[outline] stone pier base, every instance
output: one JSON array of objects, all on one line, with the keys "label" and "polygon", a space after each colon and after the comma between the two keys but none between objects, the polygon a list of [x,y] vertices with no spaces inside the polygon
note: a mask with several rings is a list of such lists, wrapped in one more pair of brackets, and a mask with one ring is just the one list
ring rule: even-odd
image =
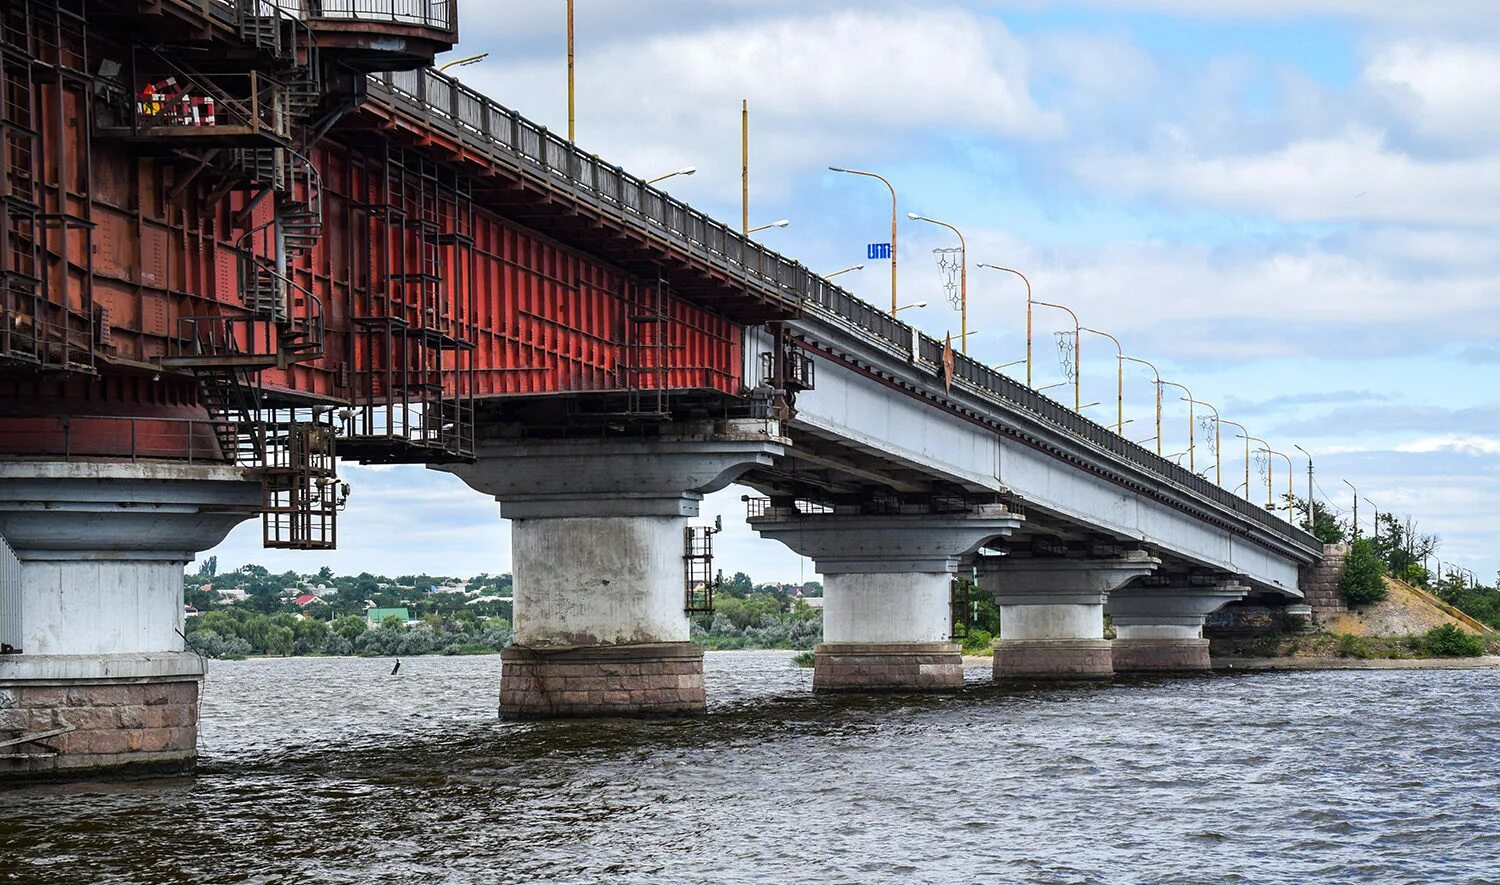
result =
[{"label": "stone pier base", "polygon": [[1124,638],[1113,641],[1113,665],[1116,672],[1167,672],[1208,671],[1210,667],[1209,642],[1205,639],[1169,638]]},{"label": "stone pier base", "polygon": [[1066,680],[1108,678],[1113,675],[1111,641],[1102,639],[1062,639],[1002,640],[995,643],[993,676],[997,680]]},{"label": "stone pier base", "polygon": [[553,649],[512,646],[502,651],[500,716],[513,719],[700,714],[705,710],[702,647],[690,641],[642,644]]},{"label": "stone pier base", "polygon": [[926,691],[952,691],[962,688],[964,679],[961,651],[957,644],[945,642],[920,643],[823,643],[815,648],[813,688],[815,692],[852,692],[890,690]]},{"label": "stone pier base", "polygon": [[63,683],[19,683],[0,680],[0,743],[27,736],[64,732],[24,743],[0,747],[0,784],[57,778],[159,776],[191,773],[196,763],[199,684],[197,676],[171,681],[78,681]]}]

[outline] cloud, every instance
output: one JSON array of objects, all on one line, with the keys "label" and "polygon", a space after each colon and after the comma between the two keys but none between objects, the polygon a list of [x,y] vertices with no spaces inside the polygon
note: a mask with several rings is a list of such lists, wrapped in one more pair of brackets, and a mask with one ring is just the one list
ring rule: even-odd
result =
[{"label": "cloud", "polygon": [[1450,146],[1493,148],[1500,135],[1500,116],[1494,112],[1500,105],[1500,51],[1492,44],[1429,42],[1398,42],[1381,47],[1371,58],[1362,76],[1369,87],[1386,100],[1387,107],[1399,114],[1409,133],[1418,141]]},{"label": "cloud", "polygon": [[[1312,18],[1343,17],[1382,24],[1434,29],[1475,29],[1492,31],[1499,28],[1492,0],[1431,0],[1421,3],[1380,0],[1075,0],[1074,5],[1090,6],[1114,12],[1137,11],[1172,14],[1188,17],[1257,20],[1290,20]],[[995,5],[1014,8],[1041,8],[1055,6],[1054,0],[997,0]]]},{"label": "cloud", "polygon": [[1230,211],[1255,213],[1295,222],[1381,221],[1394,223],[1492,225],[1500,221],[1500,155],[1466,159],[1420,159],[1388,148],[1380,131],[1360,127],[1335,136],[1296,140],[1275,150],[1244,154],[1202,154],[1189,147],[1148,154],[1101,154],[1081,157],[1072,164],[1075,172],[1090,185],[1129,196],[1159,199],[1177,207],[1208,206]]},{"label": "cloud", "polygon": [[1445,434],[1441,435],[1424,437],[1400,444],[1396,448],[1396,452],[1425,453],[1445,451],[1471,455],[1500,456],[1500,437],[1456,434]]}]

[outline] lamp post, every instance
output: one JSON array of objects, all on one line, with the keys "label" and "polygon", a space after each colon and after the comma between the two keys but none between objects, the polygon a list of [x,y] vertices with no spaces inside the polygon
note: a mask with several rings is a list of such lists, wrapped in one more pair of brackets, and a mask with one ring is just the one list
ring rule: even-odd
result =
[{"label": "lamp post", "polygon": [[923,221],[944,227],[954,232],[958,236],[960,243],[960,295],[961,333],[960,337],[962,352],[967,354],[967,297],[966,274],[967,269],[966,254],[966,243],[962,233],[952,224],[921,215],[910,211],[907,218],[917,221]]},{"label": "lamp post", "polygon": [[830,279],[839,275],[864,269],[865,265],[863,264],[857,264],[825,275],[824,279]]},{"label": "lamp post", "polygon": [[892,311],[893,315],[898,314],[901,310],[916,309],[920,309],[924,308],[928,305],[928,301],[918,301],[909,304],[898,306]]},{"label": "lamp post", "polygon": [[696,173],[697,169],[690,166],[661,175],[647,180],[645,183],[651,185],[678,176],[690,176]]},{"label": "lamp post", "polygon": [[1377,504],[1366,496],[1364,499],[1373,508],[1372,527],[1372,538],[1378,545],[1380,531],[1379,520],[1380,512]]},{"label": "lamp post", "polygon": [[1081,411],[1081,325],[1073,310],[1063,305],[1040,301],[1035,301],[1036,305],[1059,309],[1067,312],[1074,322],[1075,350],[1074,356],[1075,370],[1074,386],[1075,398],[1075,413]]},{"label": "lamp post", "polygon": [[745,230],[746,235],[772,228],[786,228],[791,222],[787,219],[781,219],[776,221]]},{"label": "lamp post", "polygon": [[484,52],[478,54],[465,57],[444,63],[437,68],[437,73],[442,73],[450,68],[466,66],[474,64],[487,57],[489,53]]},{"label": "lamp post", "polygon": [[1082,327],[1081,331],[1087,331],[1110,339],[1115,345],[1117,349],[1117,416],[1116,433],[1120,435],[1124,424],[1123,413],[1123,349],[1118,339],[1109,333],[1086,327]]},{"label": "lamp post", "polygon": [[746,234],[750,233],[750,99],[739,99],[739,233]]},{"label": "lamp post", "polygon": [[1214,420],[1215,479],[1215,484],[1222,487],[1221,422],[1217,408],[1206,402],[1188,398],[1189,403],[1204,406],[1212,411]]},{"label": "lamp post", "polygon": [[1248,429],[1243,425],[1232,421],[1224,420],[1221,422],[1241,430],[1237,437],[1245,439],[1244,484],[1246,500],[1250,500],[1250,486],[1249,482],[1250,470],[1250,454]]},{"label": "lamp post", "polygon": [[1186,395],[1185,399],[1189,404],[1189,443],[1187,451],[1189,459],[1189,469],[1196,474],[1195,459],[1195,443],[1196,433],[1195,414],[1193,408],[1194,400],[1191,391],[1182,384],[1164,380],[1160,383],[1180,388]]},{"label": "lamp post", "polygon": [[1356,486],[1345,479],[1341,481],[1348,486],[1353,494],[1352,527],[1353,540],[1358,540],[1359,536],[1358,507],[1359,497]]},{"label": "lamp post", "polygon": [[1139,363],[1148,366],[1153,372],[1155,376],[1156,394],[1155,416],[1156,428],[1156,453],[1160,456],[1162,452],[1162,393],[1161,389],[1162,380],[1156,367],[1148,361],[1122,354],[1120,359]]},{"label": "lamp post", "polygon": [[1002,270],[1008,273],[1012,273],[1021,278],[1021,282],[1026,283],[1026,386],[1031,387],[1031,307],[1032,303],[1031,296],[1031,280],[1027,279],[1026,275],[1012,267],[1006,267],[996,264],[987,264],[980,262],[978,267],[986,267],[992,270]]},{"label": "lamp post", "polygon": [[1308,464],[1307,475],[1307,496],[1305,508],[1308,532],[1312,532],[1314,525],[1313,482],[1313,458],[1301,445],[1294,444],[1294,448],[1301,452],[1307,459]]},{"label": "lamp post", "polygon": [[[1273,463],[1268,456],[1267,461],[1267,510],[1274,510],[1274,504],[1272,486],[1274,474]],[[1268,443],[1262,439],[1251,436],[1246,436],[1247,444],[1247,499],[1248,497],[1248,442],[1253,441],[1259,443],[1266,451],[1270,451]]]},{"label": "lamp post", "polygon": [[890,263],[891,267],[891,304],[893,311],[897,305],[897,201],[895,189],[888,180],[876,173],[833,166],[828,166],[829,171],[869,177],[879,180],[889,189],[891,197]]},{"label": "lamp post", "polygon": [[1294,473],[1292,461],[1289,456],[1283,453],[1267,448],[1268,455],[1273,455],[1283,457],[1286,461],[1288,469],[1288,508],[1289,522],[1291,522],[1291,516],[1294,510],[1293,497],[1293,477]]},{"label": "lamp post", "polygon": [[568,105],[568,142],[576,142],[575,135],[575,75],[574,52],[574,0],[567,0],[566,7],[567,73]]}]

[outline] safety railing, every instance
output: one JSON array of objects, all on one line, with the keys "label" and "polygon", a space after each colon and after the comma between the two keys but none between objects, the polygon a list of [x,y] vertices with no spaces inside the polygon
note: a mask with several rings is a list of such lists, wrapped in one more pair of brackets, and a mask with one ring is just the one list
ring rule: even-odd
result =
[{"label": "safety railing", "polygon": [[210,419],[149,416],[45,416],[9,419],[5,433],[0,436],[0,456],[27,456],[46,451],[48,459],[103,458],[138,460],[168,459],[199,463],[227,463],[214,430],[221,423]]},{"label": "safety railing", "polygon": [[450,31],[456,29],[456,0],[277,0],[276,5],[287,13],[305,20],[325,19],[421,26]]},{"label": "safety railing", "polygon": [[[641,226],[708,265],[728,273],[765,297],[798,309],[818,307],[911,360],[934,367],[943,365],[943,344],[808,270],[805,266],[772,251],[617,167],[609,164],[454,79],[432,70],[372,74],[369,96],[485,152],[494,161],[568,189],[577,198]],[[1319,543],[1307,532],[1123,437],[971,358],[954,353],[954,376],[974,393],[1035,416],[1108,454],[1225,508],[1300,546],[1317,547]]]}]

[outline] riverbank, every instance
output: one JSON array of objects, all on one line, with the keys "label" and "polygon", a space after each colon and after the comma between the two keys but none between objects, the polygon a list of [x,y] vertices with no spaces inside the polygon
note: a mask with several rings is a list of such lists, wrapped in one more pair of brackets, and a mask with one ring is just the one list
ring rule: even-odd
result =
[{"label": "riverbank", "polygon": [[1500,656],[1489,655],[1470,658],[1447,658],[1365,659],[1345,657],[1302,656],[1269,658],[1257,657],[1217,657],[1212,659],[1213,670],[1233,670],[1471,670],[1500,669]]}]

